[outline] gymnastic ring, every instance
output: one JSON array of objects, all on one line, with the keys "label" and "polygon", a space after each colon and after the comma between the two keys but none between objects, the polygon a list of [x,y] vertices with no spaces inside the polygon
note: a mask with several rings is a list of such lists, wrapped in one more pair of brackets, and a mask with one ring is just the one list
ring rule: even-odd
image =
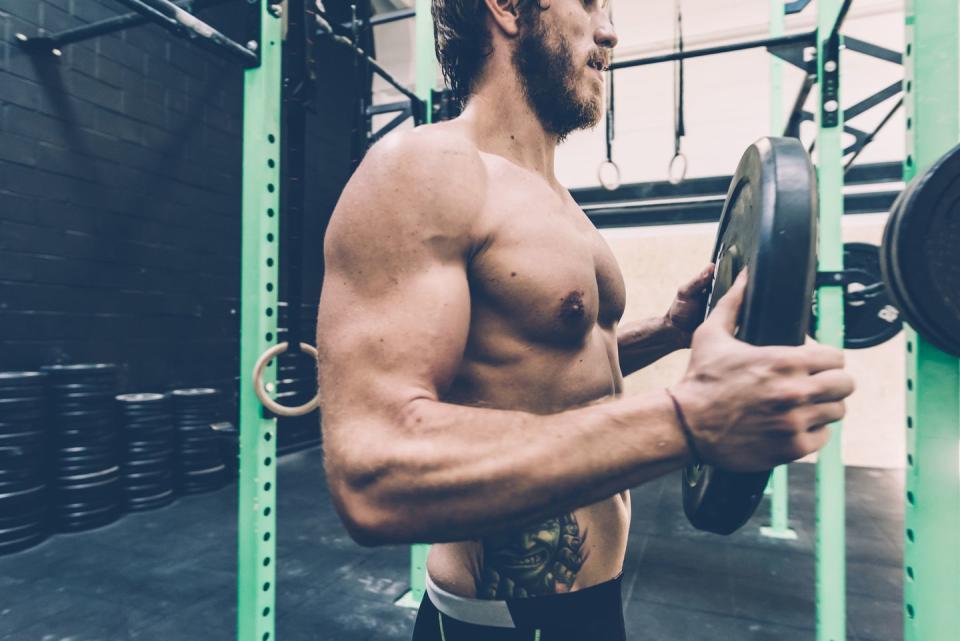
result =
[{"label": "gymnastic ring", "polygon": [[[672,158],[669,164],[668,173],[669,182],[674,185],[678,185],[684,181],[687,170],[687,158],[683,153],[677,152]],[[681,170],[677,171],[678,165]]]},{"label": "gymnastic ring", "polygon": [[[605,190],[609,191],[613,191],[617,189],[621,186],[621,176],[619,168],[617,164],[611,160],[606,160],[599,165],[597,173],[598,181]],[[613,179],[611,180],[606,179],[604,175],[607,167],[613,168]]]},{"label": "gymnastic ring", "polygon": [[[267,364],[276,357],[288,350],[288,343],[284,342],[271,347],[261,355],[254,366],[253,375],[254,390],[261,403],[271,412],[278,416],[295,417],[307,414],[319,406],[319,393],[308,402],[300,406],[288,407],[279,404],[270,397],[262,382],[263,371]],[[299,343],[301,352],[311,355],[315,360],[318,355],[316,348],[306,343]]]}]

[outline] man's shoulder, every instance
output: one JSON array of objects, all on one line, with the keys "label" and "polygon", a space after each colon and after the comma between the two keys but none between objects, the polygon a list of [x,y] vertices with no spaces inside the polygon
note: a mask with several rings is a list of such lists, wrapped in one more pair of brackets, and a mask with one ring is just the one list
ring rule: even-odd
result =
[{"label": "man's shoulder", "polygon": [[484,205],[486,188],[486,171],[476,145],[453,128],[429,125],[389,135],[372,147],[344,191],[334,213],[331,231],[334,235],[359,226],[367,229],[366,235],[388,235],[396,239],[408,239],[412,242],[425,235],[472,238],[474,224]]},{"label": "man's shoulder", "polygon": [[408,180],[412,178],[430,181],[438,186],[449,180],[458,185],[462,179],[474,182],[483,176],[485,168],[476,144],[458,128],[449,123],[441,123],[433,125],[424,125],[414,129],[395,132],[387,136],[372,147],[360,167],[370,170],[382,179],[391,180]]}]

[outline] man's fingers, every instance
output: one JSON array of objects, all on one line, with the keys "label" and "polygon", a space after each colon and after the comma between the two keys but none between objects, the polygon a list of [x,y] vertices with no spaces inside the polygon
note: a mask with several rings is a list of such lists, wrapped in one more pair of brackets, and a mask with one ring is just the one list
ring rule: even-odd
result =
[{"label": "man's fingers", "polygon": [[811,386],[810,401],[814,403],[828,403],[842,400],[852,394],[855,389],[855,384],[853,378],[843,370],[833,369],[819,372],[810,376],[809,381]]},{"label": "man's fingers", "polygon": [[840,369],[844,368],[844,355],[843,351],[837,348],[824,345],[814,342],[810,342],[797,348],[798,353],[802,359],[803,364],[811,374],[829,370]]},{"label": "man's fingers", "polygon": [[804,415],[804,419],[808,426],[807,431],[817,431],[817,428],[842,420],[846,412],[846,407],[843,401],[835,401],[833,402],[817,403],[805,408]]},{"label": "man's fingers", "polygon": [[732,335],[737,326],[739,314],[748,281],[746,270],[744,268],[730,288],[714,306],[710,316],[705,323],[709,323],[709,325],[721,327],[726,333]]},{"label": "man's fingers", "polygon": [[713,275],[714,269],[714,265],[711,263],[695,277],[679,288],[678,295],[683,298],[694,298],[705,293],[707,287]]}]

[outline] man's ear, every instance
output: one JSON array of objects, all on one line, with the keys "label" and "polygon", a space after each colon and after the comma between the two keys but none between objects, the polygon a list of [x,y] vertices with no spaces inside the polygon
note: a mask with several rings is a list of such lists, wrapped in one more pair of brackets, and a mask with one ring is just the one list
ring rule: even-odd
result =
[{"label": "man's ear", "polygon": [[517,35],[519,31],[518,24],[518,17],[519,13],[517,5],[521,2],[536,2],[541,10],[549,9],[553,0],[483,0],[483,1],[490,13],[491,17],[498,27],[503,31],[505,35],[512,37]]}]

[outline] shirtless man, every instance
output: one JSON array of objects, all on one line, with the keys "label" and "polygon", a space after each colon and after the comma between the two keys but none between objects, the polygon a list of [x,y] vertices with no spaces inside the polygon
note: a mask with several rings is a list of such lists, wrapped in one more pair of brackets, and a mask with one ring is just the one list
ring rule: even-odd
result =
[{"label": "shirtless man", "polygon": [[[415,628],[415,640],[512,639],[624,639],[619,585],[631,513],[628,489],[680,468],[695,457],[732,470],[763,470],[801,457],[824,446],[830,432],[822,427],[844,416],[843,400],[854,389],[839,351],[812,343],[801,347],[754,347],[732,338],[745,284],[741,278],[698,329],[710,267],[682,288],[665,317],[619,326],[626,296],[622,275],[608,246],[554,174],[554,150],[569,132],[596,124],[602,111],[603,68],[618,40],[603,2],[586,0],[433,0],[438,56],[449,83],[467,102],[457,119],[392,135],[373,148],[346,187],[330,223],[325,242],[326,270],[317,326],[326,472],[332,499],[350,534],[362,545],[430,542],[427,590]],[[623,377],[670,352],[692,347],[687,374],[668,389],[624,398]]]}]

